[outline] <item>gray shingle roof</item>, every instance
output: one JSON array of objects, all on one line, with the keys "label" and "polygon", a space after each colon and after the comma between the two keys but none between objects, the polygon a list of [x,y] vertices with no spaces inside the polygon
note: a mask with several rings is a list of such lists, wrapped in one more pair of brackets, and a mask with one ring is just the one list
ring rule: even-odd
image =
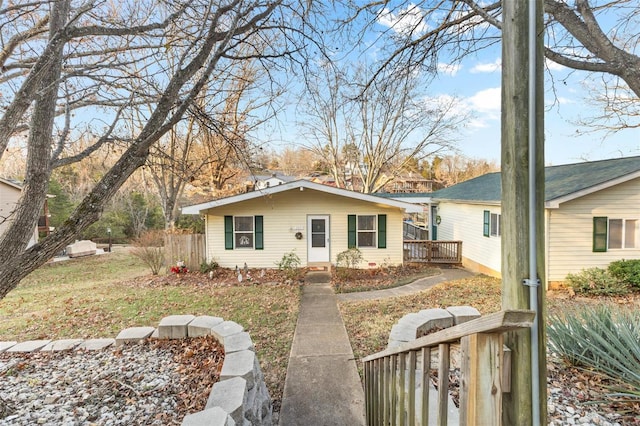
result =
[{"label": "gray shingle roof", "polygon": [[[636,172],[640,172],[640,157],[622,158],[545,167],[545,201],[549,201],[591,188]],[[491,202],[499,203],[501,198],[501,172],[487,174],[432,193],[432,198],[438,200],[450,200],[476,202]]]}]

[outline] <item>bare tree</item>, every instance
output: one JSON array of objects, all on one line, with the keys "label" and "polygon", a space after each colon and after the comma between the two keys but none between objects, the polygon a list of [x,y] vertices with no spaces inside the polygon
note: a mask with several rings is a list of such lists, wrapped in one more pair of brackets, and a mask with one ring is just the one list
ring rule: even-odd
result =
[{"label": "bare tree", "polygon": [[488,173],[500,171],[500,167],[495,162],[482,159],[472,159],[459,155],[447,155],[441,157],[436,155],[431,164],[430,176],[440,184],[445,187],[451,186],[456,184]]},{"label": "bare tree", "polygon": [[[133,172],[145,163],[151,147],[179,122],[208,82],[232,62],[256,58],[270,63],[296,49],[294,45],[303,32],[292,27],[295,22],[311,19],[308,2],[226,0],[213,2],[206,0],[159,2],[153,0],[132,2],[126,9],[113,2],[37,1],[8,6],[0,11],[1,54],[3,94],[0,121],[0,156],[13,136],[27,134],[27,160],[24,187],[9,230],[0,237],[0,298],[4,297],[28,273],[45,262],[99,217],[106,203]],[[52,169],[73,162],[90,155],[103,145],[117,142],[124,146],[122,154],[82,201],[68,219],[47,238],[26,250],[28,239],[36,224]],[[95,143],[78,155],[68,156],[65,149],[70,136],[80,125],[79,121],[91,122],[93,116],[92,129],[99,133]],[[146,121],[140,129],[129,129],[121,119],[146,106]],[[289,32],[287,38],[252,49],[253,41],[258,35],[264,40],[274,40],[277,33]],[[173,54],[171,46],[178,46],[175,72],[161,73],[168,68],[166,57]],[[97,116],[103,121],[102,129],[97,129]],[[133,63],[150,64],[144,68]]]},{"label": "bare tree", "polygon": [[414,68],[393,69],[382,78],[367,82],[368,74],[366,69],[358,68],[348,76],[333,72],[333,68],[325,67],[323,76],[326,80],[318,80],[311,87],[312,101],[308,106],[308,114],[313,118],[304,124],[314,142],[311,147],[318,156],[324,156],[329,162],[332,174],[338,186],[369,193],[378,191],[405,170],[412,161],[419,161],[446,149],[452,149],[455,145],[453,136],[465,118],[464,114],[454,114],[455,99],[445,99],[429,98],[422,89],[423,77]]},{"label": "bare tree", "polygon": [[[612,0],[595,2],[587,0],[544,0],[545,22],[547,32],[545,54],[548,59],[571,69],[588,72],[592,77],[591,100],[601,108],[602,113],[583,121],[587,125],[611,131],[640,127],[639,99],[640,95],[640,57],[638,53],[640,38],[637,30],[640,26],[640,6],[636,0]],[[422,0],[418,1],[360,3],[353,5],[352,22],[365,21],[364,29],[370,30],[383,20],[389,27],[382,39],[388,40],[386,55],[370,82],[381,77],[386,69],[402,64],[424,67],[433,72],[437,72],[437,64],[443,57],[457,62],[468,55],[500,41],[502,5],[500,1],[489,3],[472,0],[455,1],[441,0]]]}]

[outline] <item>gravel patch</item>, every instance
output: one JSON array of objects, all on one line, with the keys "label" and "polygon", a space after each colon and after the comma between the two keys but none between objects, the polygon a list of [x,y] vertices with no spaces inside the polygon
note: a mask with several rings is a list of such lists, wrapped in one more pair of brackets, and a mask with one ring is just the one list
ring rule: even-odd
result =
[{"label": "gravel patch", "polygon": [[71,351],[56,353],[0,354],[0,425],[167,425],[180,424],[186,413],[201,410],[183,399],[190,393],[202,393],[208,395],[211,383],[207,383],[209,389],[198,389],[184,373],[185,348],[177,344],[148,343],[98,351]]}]

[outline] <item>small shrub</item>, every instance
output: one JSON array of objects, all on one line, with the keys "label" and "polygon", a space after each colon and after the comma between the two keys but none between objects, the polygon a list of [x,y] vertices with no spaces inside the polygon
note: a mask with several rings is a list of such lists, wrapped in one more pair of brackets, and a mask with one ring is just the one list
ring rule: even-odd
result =
[{"label": "small shrub", "polygon": [[627,284],[614,277],[605,269],[595,267],[593,268],[584,269],[576,274],[568,274],[566,280],[569,285],[576,293],[585,295],[598,296],[611,296],[628,294],[630,290]]},{"label": "small shrub", "polygon": [[617,279],[634,287],[640,291],[640,259],[627,260],[623,260],[615,261],[609,264],[608,268],[608,272]]},{"label": "small shrub", "polygon": [[631,400],[640,401],[640,331],[640,314],[636,311],[608,305],[601,305],[594,308],[584,308],[570,315],[562,316],[555,315],[549,316],[547,331],[550,348],[572,365],[592,369],[604,374],[617,383],[611,390],[618,396],[623,396]]},{"label": "small shrub", "polygon": [[165,263],[164,250],[164,235],[163,231],[148,231],[141,234],[141,236],[133,241],[133,247],[131,251],[132,255],[138,258],[150,268],[153,275],[158,275]]},{"label": "small shrub", "polygon": [[338,254],[336,259],[338,267],[342,267],[351,269],[355,269],[361,263],[363,259],[361,251],[357,248],[351,248]]},{"label": "small shrub", "polygon": [[290,253],[285,253],[280,261],[276,263],[278,270],[284,271],[288,279],[293,279],[297,276],[301,262],[300,258],[293,249]]},{"label": "small shrub", "polygon": [[341,278],[347,278],[351,276],[353,272],[362,261],[363,259],[361,251],[357,248],[351,248],[338,254],[336,258],[336,263],[337,269],[336,271]]},{"label": "small shrub", "polygon": [[203,261],[200,265],[200,272],[206,274],[211,272],[215,272],[214,273],[218,270],[219,266],[218,262],[214,261],[216,260],[212,260],[209,262]]}]

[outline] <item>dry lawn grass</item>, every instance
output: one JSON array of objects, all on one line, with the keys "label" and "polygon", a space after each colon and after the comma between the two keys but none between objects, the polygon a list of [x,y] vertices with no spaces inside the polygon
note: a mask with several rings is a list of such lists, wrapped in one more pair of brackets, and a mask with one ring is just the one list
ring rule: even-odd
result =
[{"label": "dry lawn grass", "polygon": [[240,323],[251,335],[272,397],[277,405],[281,399],[288,359],[299,307],[299,286],[285,285],[274,281],[270,284],[230,281],[218,282],[198,273],[188,273],[179,278],[174,275],[150,276],[145,266],[127,253],[114,253],[106,255],[88,257],[48,265],[35,271],[4,299],[0,301],[0,340],[15,340],[71,338],[114,337],[122,329],[134,326],[156,326],[164,316],[175,314],[212,315]]},{"label": "dry lawn grass", "polygon": [[383,300],[341,303],[340,308],[356,359],[381,351],[386,347],[390,330],[394,323],[406,314],[430,308],[442,308],[450,306],[469,305],[476,307],[482,314],[500,311],[500,280],[484,276],[478,276],[461,280],[440,284],[430,289],[414,295]]}]

